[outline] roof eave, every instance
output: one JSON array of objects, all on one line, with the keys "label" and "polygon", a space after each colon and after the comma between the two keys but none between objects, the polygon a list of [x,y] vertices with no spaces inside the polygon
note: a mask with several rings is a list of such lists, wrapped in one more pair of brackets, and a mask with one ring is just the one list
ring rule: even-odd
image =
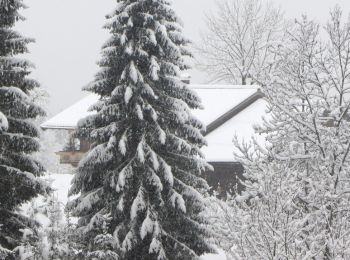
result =
[{"label": "roof eave", "polygon": [[59,130],[57,129],[62,130],[75,130],[76,128],[77,127],[67,126],[53,126],[41,125],[40,128],[44,130]]},{"label": "roof eave", "polygon": [[229,120],[231,119],[248,107],[255,102],[260,99],[264,97],[264,95],[259,88],[255,93],[250,96],[237,105],[227,112],[215,120],[207,126],[206,131],[204,134],[206,136],[208,135],[224,124]]}]

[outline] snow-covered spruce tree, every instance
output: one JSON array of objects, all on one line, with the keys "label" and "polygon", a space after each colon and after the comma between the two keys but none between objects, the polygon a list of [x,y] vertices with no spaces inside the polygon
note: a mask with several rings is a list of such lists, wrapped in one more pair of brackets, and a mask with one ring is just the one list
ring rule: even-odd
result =
[{"label": "snow-covered spruce tree", "polygon": [[74,215],[80,217],[80,229],[83,233],[87,247],[87,255],[95,259],[196,259],[202,254],[214,250],[206,240],[208,233],[202,224],[205,220],[201,213],[205,207],[199,190],[205,191],[208,185],[200,176],[201,172],[210,168],[199,149],[206,144],[201,132],[205,127],[191,115],[190,109],[201,108],[200,100],[179,78],[181,71],[188,69],[184,59],[190,55],[186,47],[189,42],[182,36],[180,22],[167,0],[120,0],[116,9],[109,17],[107,27],[112,35],[103,48],[103,57],[100,63],[101,69],[96,78],[86,89],[101,96],[100,102],[93,107],[97,114],[80,121],[78,134],[89,137],[94,143],[93,148],[80,164],[71,189],[71,194],[81,193],[80,197],[69,205]]},{"label": "snow-covered spruce tree", "polygon": [[16,21],[24,19],[17,11],[24,6],[21,0],[0,0],[0,6],[0,112],[0,207],[0,248],[4,248],[8,250],[12,250],[19,245],[22,237],[21,230],[27,230],[32,228],[34,224],[31,220],[15,212],[17,207],[41,193],[46,193],[48,189],[37,177],[41,175],[43,168],[39,163],[31,158],[30,154],[38,150],[39,146],[37,138],[38,136],[38,130],[30,120],[40,115],[45,115],[44,111],[38,106],[31,102],[28,95],[31,90],[39,86],[37,82],[27,77],[29,75],[33,65],[29,62],[23,59],[16,58],[16,55],[27,52],[27,44],[33,40],[23,37],[12,29]]},{"label": "snow-covered spruce tree", "polygon": [[256,145],[253,153],[250,146],[240,146],[242,154],[240,158],[246,169],[246,191],[232,203],[236,218],[235,222],[237,240],[235,244],[236,253],[243,259],[350,259],[350,221],[349,209],[350,205],[350,184],[349,180],[350,166],[350,118],[349,114],[350,102],[349,96],[350,84],[350,19],[343,24],[341,12],[337,7],[331,14],[331,18],[326,27],[328,42],[323,42],[319,36],[319,26],[305,18],[296,23],[296,28],[290,35],[290,44],[280,49],[278,69],[264,89],[268,101],[272,112],[271,117],[259,130],[267,134],[269,143],[266,149]]}]

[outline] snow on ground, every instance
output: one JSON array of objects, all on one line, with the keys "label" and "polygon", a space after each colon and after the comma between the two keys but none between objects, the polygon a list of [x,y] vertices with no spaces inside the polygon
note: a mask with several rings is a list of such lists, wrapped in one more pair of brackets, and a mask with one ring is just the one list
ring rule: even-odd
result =
[{"label": "snow on ground", "polygon": [[[54,196],[58,198],[58,201],[62,203],[62,206],[66,204],[68,200],[68,192],[73,176],[72,174],[48,174],[43,178],[49,182],[54,190]],[[201,256],[200,260],[227,260],[223,251],[219,251],[218,255],[209,254]],[[43,226],[47,226],[49,224],[48,220],[46,216],[40,214],[36,214],[36,218]],[[34,202],[37,206],[43,204],[44,198],[39,196]],[[32,204],[28,203],[22,207],[23,212],[28,212]]]}]

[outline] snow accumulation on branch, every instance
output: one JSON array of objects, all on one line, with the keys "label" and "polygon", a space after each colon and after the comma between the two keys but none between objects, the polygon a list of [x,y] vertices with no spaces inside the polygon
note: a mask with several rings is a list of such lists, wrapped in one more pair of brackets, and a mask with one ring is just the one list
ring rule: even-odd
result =
[{"label": "snow accumulation on branch", "polygon": [[6,117],[0,110],[0,132],[2,131],[6,131],[8,128],[8,122]]}]

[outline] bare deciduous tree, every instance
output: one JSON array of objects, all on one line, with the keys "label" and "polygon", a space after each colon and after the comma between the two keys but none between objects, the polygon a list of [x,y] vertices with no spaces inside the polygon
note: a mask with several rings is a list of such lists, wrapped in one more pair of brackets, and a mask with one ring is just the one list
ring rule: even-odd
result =
[{"label": "bare deciduous tree", "polygon": [[263,90],[270,105],[271,117],[259,129],[260,133],[265,133],[268,141],[266,148],[257,143],[239,145],[236,140],[237,147],[240,151],[236,157],[245,167],[245,191],[233,201],[224,206],[217,204],[214,212],[219,210],[220,214],[213,222],[213,230],[222,235],[218,237],[220,244],[227,252],[229,259],[350,259],[350,108],[350,18],[344,22],[340,8],[335,8],[331,13],[330,19],[326,26],[322,27],[304,17],[295,23],[295,27],[289,34],[289,40],[279,51],[275,69]]},{"label": "bare deciduous tree", "polygon": [[217,12],[211,14],[207,16],[207,25],[208,31],[202,34],[202,44],[198,47],[199,55],[199,67],[211,74],[212,80],[245,85],[249,84],[248,78],[259,78],[264,72],[268,71],[275,56],[272,50],[274,46],[278,46],[284,31],[285,25],[282,11],[271,4],[271,3],[260,0],[223,0],[217,3]]}]

